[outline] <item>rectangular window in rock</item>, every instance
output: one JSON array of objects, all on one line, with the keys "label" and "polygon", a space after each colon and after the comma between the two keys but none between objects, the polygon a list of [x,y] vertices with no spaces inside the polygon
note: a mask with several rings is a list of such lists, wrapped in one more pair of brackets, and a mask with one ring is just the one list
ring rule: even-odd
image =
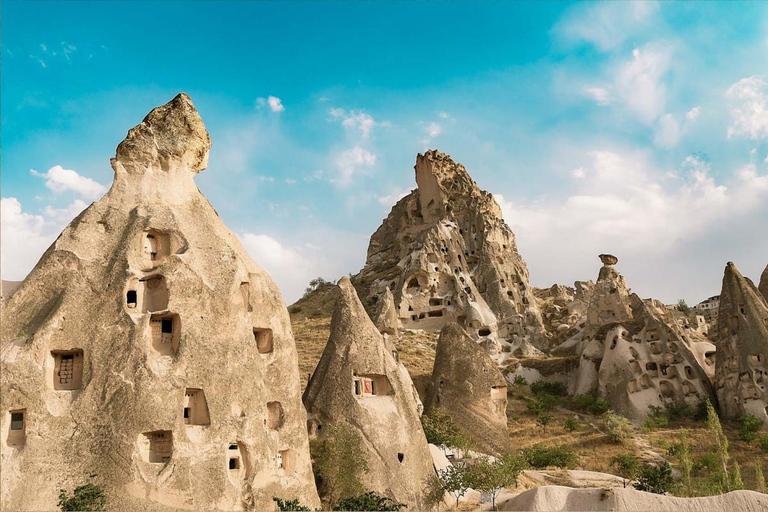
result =
[{"label": "rectangular window in rock", "polygon": [[284,474],[288,475],[294,473],[295,463],[295,457],[293,451],[289,449],[278,451],[276,456],[277,468]]},{"label": "rectangular window in rock", "polygon": [[69,351],[52,351],[51,354],[54,360],[53,387],[56,390],[73,390],[80,389],[82,385],[82,378],[84,359],[83,350],[71,350]]},{"label": "rectangular window in rock", "polygon": [[393,394],[393,390],[389,381],[386,375],[369,374],[367,375],[363,375],[355,376],[354,381],[354,392],[357,397],[388,395]]},{"label": "rectangular window in rock", "polygon": [[26,409],[21,409],[19,410],[13,410],[9,411],[10,421],[10,426],[7,441],[8,446],[19,446],[25,444],[26,440]]},{"label": "rectangular window in rock", "polygon": [[253,327],[253,333],[257,347],[259,353],[263,354],[272,353],[274,348],[273,337],[272,329],[264,328],[259,328]]},{"label": "rectangular window in rock", "polygon": [[164,463],[170,461],[173,451],[173,436],[172,431],[154,431],[150,432],[146,432],[140,435],[140,445],[142,457],[146,462],[155,463]]},{"label": "rectangular window in rock", "polygon": [[206,398],[202,389],[188,388],[185,391],[183,413],[184,423],[190,425],[209,425],[210,421]]},{"label": "rectangular window in rock", "polygon": [[179,316],[175,314],[153,314],[150,318],[150,324],[151,346],[157,352],[163,355],[170,355],[175,354],[178,350],[181,326]]}]

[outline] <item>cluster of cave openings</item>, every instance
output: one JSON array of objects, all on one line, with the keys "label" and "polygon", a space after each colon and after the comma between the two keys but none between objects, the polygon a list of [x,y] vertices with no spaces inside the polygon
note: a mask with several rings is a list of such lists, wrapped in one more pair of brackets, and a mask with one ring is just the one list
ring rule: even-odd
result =
[{"label": "cluster of cave openings", "polygon": [[277,469],[284,474],[292,474],[295,469],[295,455],[292,449],[286,449],[284,450],[279,450],[276,456]]},{"label": "cluster of cave openings", "polygon": [[175,314],[153,314],[150,318],[151,345],[154,350],[162,355],[173,355],[178,351],[181,327],[179,315]]},{"label": "cluster of cave openings", "polygon": [[170,254],[171,251],[169,234],[153,230],[144,233],[143,244],[143,256],[147,267],[156,267],[163,263]]},{"label": "cluster of cave openings", "polygon": [[367,374],[365,375],[356,375],[353,380],[353,389],[355,397],[390,395],[394,393],[389,380],[386,375]]},{"label": "cluster of cave openings", "polygon": [[273,334],[272,329],[266,328],[259,328],[253,327],[253,333],[258,352],[262,354],[268,354],[273,352],[274,348]]},{"label": "cluster of cave openings", "polygon": [[53,382],[53,389],[58,390],[76,390],[81,388],[84,360],[84,352],[81,349],[62,351],[55,350],[50,352],[54,361]]},{"label": "cluster of cave openings", "polygon": [[242,451],[239,443],[233,442],[228,444],[227,455],[227,468],[230,475],[235,476],[239,476],[241,473],[243,468]]},{"label": "cluster of cave openings", "polygon": [[267,415],[266,422],[269,429],[275,430],[279,429],[284,423],[284,413],[283,408],[280,402],[276,401],[272,401],[267,403]]},{"label": "cluster of cave openings", "polygon": [[658,377],[658,367],[657,363],[653,362],[650,362],[646,363],[646,370],[649,374],[650,376],[654,377]]},{"label": "cluster of cave openings", "polygon": [[184,398],[183,413],[184,423],[188,425],[210,425],[210,418],[206,398],[203,390],[196,388],[186,388]]},{"label": "cluster of cave openings", "polygon": [[162,275],[154,275],[140,279],[134,279],[130,282],[126,291],[126,305],[128,309],[134,309],[146,313],[162,311],[167,309],[170,295],[166,280]]},{"label": "cluster of cave openings", "polygon": [[9,411],[10,420],[9,431],[7,439],[7,444],[10,446],[20,446],[25,444],[26,440],[26,409],[18,409]]},{"label": "cluster of cave openings", "polygon": [[140,447],[142,456],[145,461],[151,463],[164,463],[170,461],[173,451],[173,436],[172,431],[164,430],[157,430],[159,431],[146,432],[140,435]]}]

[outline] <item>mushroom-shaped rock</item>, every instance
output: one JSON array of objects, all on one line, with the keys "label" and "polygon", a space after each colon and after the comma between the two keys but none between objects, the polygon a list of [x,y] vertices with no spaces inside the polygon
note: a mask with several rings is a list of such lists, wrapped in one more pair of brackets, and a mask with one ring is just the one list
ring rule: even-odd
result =
[{"label": "mushroom-shaped rock", "polygon": [[766,301],[768,301],[768,267],[767,265],[762,273],[761,278],[759,282],[759,290],[762,294]]},{"label": "mushroom-shaped rock", "polygon": [[431,381],[425,405],[427,414],[434,408],[438,408],[451,416],[456,424],[465,431],[479,451],[496,454],[506,453],[510,446],[507,425],[506,407],[507,403],[507,384],[495,363],[478,343],[474,341],[464,329],[455,323],[450,323],[442,329],[439,336]]},{"label": "mushroom-shaped rock", "polygon": [[[54,510],[60,488],[88,481],[95,473],[114,510],[194,509],[199,510],[267,510],[274,507],[273,496],[296,499],[314,508],[320,504],[311,467],[296,350],[285,305],[272,279],[255,263],[192,182],[211,143],[188,97],[182,95],[151,113],[119,147],[114,187],[67,226],[13,296],[2,306],[0,409],[4,411],[0,449],[2,488],[0,510]],[[183,188],[183,196],[156,187],[164,179]],[[174,163],[164,171],[160,161]]]},{"label": "mushroom-shaped rock", "polygon": [[[428,446],[420,423],[419,406],[411,379],[365,311],[348,277],[344,277],[338,283],[337,299],[331,322],[331,333],[323,353],[302,397],[312,425],[346,425],[359,435],[368,467],[368,472],[357,475],[367,488],[406,503],[412,510],[423,510],[426,505],[423,499],[423,491],[426,480],[434,471]],[[315,428],[313,434],[322,437],[324,430]]]},{"label": "mushroom-shaped rock", "polygon": [[527,266],[517,251],[515,236],[504,221],[500,208],[491,194],[480,189],[463,166],[435,149],[416,156],[415,175],[418,188],[399,201],[371,238],[365,266],[356,279],[363,298],[370,306],[385,293],[384,288],[391,289],[398,318],[403,328],[438,331],[449,322],[458,322],[476,339],[482,339],[498,349],[496,357],[500,362],[516,347],[532,346],[546,351],[549,342],[538,305],[529,282]]},{"label": "mushroom-shaped rock", "polygon": [[397,315],[397,311],[394,302],[394,298],[389,288],[385,288],[378,301],[377,307],[377,311],[374,322],[380,333],[398,336],[400,328],[400,321]]},{"label": "mushroom-shaped rock", "polygon": [[610,254],[600,254],[599,257],[601,261],[604,265],[609,266],[616,265],[619,259],[615,256]]},{"label": "mushroom-shaped rock", "polygon": [[721,414],[727,418],[735,418],[748,414],[753,414],[768,423],[768,391],[765,384],[768,379],[768,303],[752,282],[741,274],[733,263],[729,262],[725,269],[722,285],[718,317],[719,341],[716,357],[716,389]]}]

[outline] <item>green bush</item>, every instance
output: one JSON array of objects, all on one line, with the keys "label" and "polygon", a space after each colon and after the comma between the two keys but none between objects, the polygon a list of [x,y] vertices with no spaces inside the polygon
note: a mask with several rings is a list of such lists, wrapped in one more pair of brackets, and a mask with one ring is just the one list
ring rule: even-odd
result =
[{"label": "green bush", "polygon": [[523,450],[523,457],[528,465],[535,469],[545,469],[548,467],[556,467],[566,469],[574,468],[578,463],[577,459],[571,448],[565,445],[555,446],[546,446],[540,443],[538,443],[531,447]]},{"label": "green bush", "polygon": [[650,412],[648,416],[644,421],[642,425],[642,430],[647,433],[660,427],[667,427],[669,420],[668,413],[662,407],[649,405]]},{"label": "green bush", "polygon": [[588,393],[576,395],[569,400],[570,406],[578,410],[588,412],[594,415],[601,415],[608,411],[610,407],[607,401],[597,396],[597,389],[593,388]]},{"label": "green bush", "polygon": [[768,433],[765,433],[758,436],[758,446],[764,451],[768,452]]},{"label": "green bush", "polygon": [[622,477],[624,489],[628,484],[637,477],[640,469],[640,460],[634,455],[630,453],[620,453],[610,459],[610,465],[616,469],[618,476]]},{"label": "green bush", "polygon": [[538,396],[541,395],[564,396],[567,394],[566,387],[564,383],[556,381],[550,381],[538,380],[530,385],[531,392]]},{"label": "green bush", "polygon": [[276,497],[271,498],[276,502],[278,506],[278,510],[281,512],[307,512],[311,511],[311,509],[301,504],[298,499],[290,500],[283,500]]},{"label": "green bush", "polygon": [[523,376],[521,375],[516,375],[513,380],[513,384],[519,386],[524,386],[528,385],[527,379]]},{"label": "green bush", "polygon": [[536,424],[544,431],[546,431],[547,426],[550,424],[551,420],[551,416],[544,414],[542,414],[537,417]]},{"label": "green bush", "polygon": [[342,499],[337,501],[333,509],[339,511],[399,511],[407,506],[388,497],[380,495],[372,491],[367,492],[367,493],[357,496]]},{"label": "green bush", "polygon": [[638,490],[659,494],[666,494],[672,486],[674,482],[672,476],[672,472],[670,464],[665,460],[661,465],[644,464],[641,468],[634,487]]},{"label": "green bush", "polygon": [[332,505],[340,498],[355,496],[366,490],[358,476],[368,472],[368,465],[363,451],[360,436],[350,427],[344,424],[327,426],[323,428],[324,436],[310,441],[310,453],[312,460],[312,467],[316,478],[322,482],[319,488],[323,498]]},{"label": "green bush", "polygon": [[760,430],[762,427],[762,421],[757,417],[751,414],[749,414],[742,417],[739,424],[739,435],[740,439],[746,442],[750,442],[756,439]]},{"label": "green bush", "polygon": [[561,401],[560,397],[558,396],[544,394],[536,397],[526,403],[526,406],[530,412],[536,415],[540,415],[544,412],[547,412],[560,405]]},{"label": "green bush", "polygon": [[564,425],[565,430],[569,432],[573,432],[577,430],[580,426],[580,422],[574,417],[570,417],[565,420]]},{"label": "green bush", "polygon": [[720,470],[718,455],[715,453],[710,451],[696,457],[693,462],[692,470],[695,474],[700,476],[714,473]]},{"label": "green bush", "polygon": [[625,441],[634,437],[634,431],[628,420],[624,417],[617,414],[612,411],[608,411],[604,416],[605,420],[605,426],[606,432],[610,440],[615,443],[624,443]]},{"label": "green bush", "polygon": [[443,445],[454,448],[461,449],[465,449],[469,447],[469,439],[465,432],[453,422],[453,418],[439,408],[435,407],[430,410],[429,414],[422,415],[421,420],[428,443],[438,446]]},{"label": "green bush", "polygon": [[98,511],[103,511],[106,504],[106,497],[102,489],[96,485],[89,483],[75,488],[71,498],[64,489],[60,489],[58,504],[59,508],[63,512]]}]

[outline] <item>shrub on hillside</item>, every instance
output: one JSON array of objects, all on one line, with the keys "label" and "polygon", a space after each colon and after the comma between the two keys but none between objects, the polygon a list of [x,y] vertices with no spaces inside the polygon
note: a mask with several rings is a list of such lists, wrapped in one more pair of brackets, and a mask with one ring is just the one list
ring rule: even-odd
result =
[{"label": "shrub on hillside", "polygon": [[762,420],[751,414],[749,414],[742,417],[739,424],[739,435],[740,439],[746,442],[750,442],[756,439],[760,430],[762,427]]},{"label": "shrub on hillside", "polygon": [[565,430],[569,432],[573,432],[579,429],[580,424],[577,418],[573,417],[570,417],[565,420],[564,425]]},{"label": "shrub on hillside", "polygon": [[438,446],[444,445],[450,447],[460,449],[465,449],[469,447],[469,439],[465,432],[453,422],[453,418],[439,408],[435,407],[430,410],[429,414],[422,415],[421,420],[428,443]]},{"label": "shrub on hillside", "polygon": [[758,438],[758,446],[764,451],[768,452],[768,433],[764,433],[766,434],[761,434]]},{"label": "shrub on hillside", "polygon": [[638,490],[659,494],[666,494],[674,483],[672,475],[672,470],[670,465],[666,460],[660,465],[644,464],[641,468],[634,486]]},{"label": "shrub on hillside", "polygon": [[589,393],[576,395],[569,400],[570,406],[576,409],[590,413],[594,415],[601,415],[609,410],[609,405],[607,401],[597,396],[597,391],[595,387],[588,392]]},{"label": "shrub on hillside", "polygon": [[634,437],[634,430],[629,422],[626,418],[611,411],[608,411],[604,416],[606,433],[612,442],[617,443],[624,443],[625,441]]},{"label": "shrub on hillside", "polygon": [[535,469],[544,469],[548,467],[556,467],[566,469],[575,468],[578,462],[576,457],[571,448],[565,445],[555,446],[546,446],[540,443],[538,443],[531,447],[523,450],[523,457],[528,465]]},{"label": "shrub on hillside", "polygon": [[398,511],[406,507],[406,504],[401,503],[388,497],[380,495],[372,491],[370,491],[364,494],[352,497],[342,499],[337,501],[333,509],[339,511]]},{"label": "shrub on hillside", "polygon": [[531,392],[538,396],[541,395],[564,396],[568,393],[564,383],[556,381],[552,381],[538,380],[530,385]]},{"label": "shrub on hillside", "polygon": [[71,497],[64,489],[60,489],[58,504],[59,508],[63,512],[96,511],[103,511],[106,504],[106,496],[101,488],[93,484],[89,483],[75,488]]}]

